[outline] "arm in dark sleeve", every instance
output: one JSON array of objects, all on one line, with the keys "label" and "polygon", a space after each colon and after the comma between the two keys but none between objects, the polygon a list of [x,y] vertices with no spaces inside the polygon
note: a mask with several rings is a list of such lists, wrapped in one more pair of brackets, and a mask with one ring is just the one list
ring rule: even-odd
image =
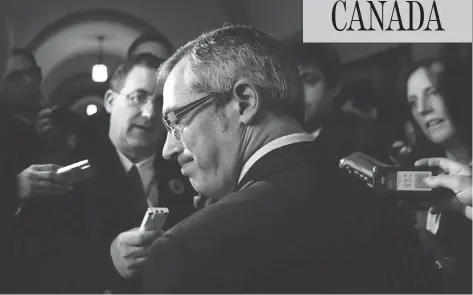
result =
[{"label": "arm in dark sleeve", "polygon": [[8,219],[13,217],[19,205],[18,193],[17,182],[16,176],[13,170],[3,161],[0,164],[0,178],[1,182],[0,187],[0,213],[1,219]]},{"label": "arm in dark sleeve", "polygon": [[200,279],[203,274],[204,270],[199,271],[199,262],[187,247],[175,239],[171,235],[167,234],[154,242],[150,248],[143,276],[144,293],[198,293],[202,286],[198,283],[204,281]]},{"label": "arm in dark sleeve", "polygon": [[4,107],[0,104],[0,219],[9,218],[13,216],[17,209],[19,202],[17,195],[17,187],[16,172],[14,166],[13,158],[11,152],[12,148],[10,142],[15,134],[11,129],[11,124],[7,117],[9,117]]}]

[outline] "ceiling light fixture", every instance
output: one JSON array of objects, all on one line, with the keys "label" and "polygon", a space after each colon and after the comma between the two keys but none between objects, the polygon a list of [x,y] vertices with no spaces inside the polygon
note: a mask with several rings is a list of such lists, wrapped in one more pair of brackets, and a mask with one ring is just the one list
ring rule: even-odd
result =
[{"label": "ceiling light fixture", "polygon": [[103,62],[103,45],[104,37],[102,36],[98,36],[99,46],[99,48],[98,63],[93,66],[92,71],[92,80],[95,82],[99,82],[99,83],[107,81],[108,77],[108,71],[106,66]]},{"label": "ceiling light fixture", "polygon": [[98,112],[98,109],[96,105],[94,104],[89,104],[86,109],[86,113],[88,116],[92,116],[94,114]]}]

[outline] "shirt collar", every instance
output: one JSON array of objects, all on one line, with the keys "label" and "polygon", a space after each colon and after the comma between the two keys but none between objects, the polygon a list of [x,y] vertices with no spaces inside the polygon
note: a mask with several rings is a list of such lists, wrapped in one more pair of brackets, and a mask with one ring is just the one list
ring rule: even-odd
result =
[{"label": "shirt collar", "polygon": [[281,147],[292,144],[302,142],[309,142],[314,140],[313,135],[306,133],[296,133],[288,135],[276,139],[266,144],[255,152],[244,164],[239,177],[238,183],[242,180],[244,176],[255,163],[265,155],[274,150]]},{"label": "shirt collar", "polygon": [[154,160],[156,155],[154,154],[148,158],[140,162],[135,164],[131,161],[125,156],[117,149],[117,152],[121,163],[126,173],[128,173],[132,166],[136,165],[143,183],[143,185],[145,189],[149,186],[151,182],[154,177]]}]

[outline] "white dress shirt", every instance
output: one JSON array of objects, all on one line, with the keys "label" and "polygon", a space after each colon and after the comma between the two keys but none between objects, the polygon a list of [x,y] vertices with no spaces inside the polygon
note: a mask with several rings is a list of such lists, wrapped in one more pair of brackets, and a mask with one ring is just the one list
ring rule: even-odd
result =
[{"label": "white dress shirt", "polygon": [[152,156],[140,162],[135,164],[131,161],[119,151],[117,150],[118,155],[125,172],[128,173],[134,164],[137,168],[143,185],[143,189],[147,198],[149,206],[155,206],[158,204],[151,204],[152,199],[158,201],[157,181],[156,183],[154,168],[154,163],[155,155]]},{"label": "white dress shirt", "polygon": [[244,164],[239,177],[238,183],[242,180],[244,176],[253,165],[261,158],[265,155],[274,150],[281,147],[292,144],[302,142],[310,142],[314,140],[313,135],[306,133],[295,133],[278,138],[268,143],[256,151]]}]

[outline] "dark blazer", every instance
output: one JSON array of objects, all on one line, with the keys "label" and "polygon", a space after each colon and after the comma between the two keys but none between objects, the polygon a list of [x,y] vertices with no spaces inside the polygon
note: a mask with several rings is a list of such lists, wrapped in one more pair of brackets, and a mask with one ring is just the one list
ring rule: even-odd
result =
[{"label": "dark blazer", "polygon": [[[24,292],[73,293],[102,293],[107,290],[117,293],[141,293],[141,278],[124,279],[115,271],[110,255],[110,245],[114,238],[120,233],[139,226],[146,211],[146,204],[140,205],[133,201],[132,191],[124,170],[117,153],[109,139],[104,137],[81,148],[74,161],[88,159],[96,174],[93,178],[77,185],[71,194],[60,198],[50,199],[47,206],[39,200],[24,209],[22,216],[29,228],[29,241],[24,242],[26,249],[36,244],[31,241],[31,235],[35,236],[40,249],[33,249],[28,256],[32,257],[22,263],[31,265],[22,276],[29,278],[31,282]],[[156,180],[158,184],[159,207],[169,207],[170,213],[164,226],[166,230],[194,212],[193,197],[196,193],[180,172],[178,164],[164,160],[158,152],[154,162]],[[33,227],[34,218],[38,216],[38,211],[41,216]]]},{"label": "dark blazer", "polygon": [[15,159],[16,152],[18,147],[15,148],[15,135],[17,130],[16,125],[2,104],[0,104],[0,232],[2,232],[0,239],[0,250],[3,268],[0,271],[0,293],[11,293],[14,289],[14,277],[12,271],[14,267],[14,261],[11,254],[14,248],[12,244],[13,231],[12,227],[13,223],[13,216],[19,204],[18,200],[16,175],[19,164]]},{"label": "dark blazer", "polygon": [[443,212],[438,231],[435,237],[436,241],[443,251],[443,254],[451,260],[450,265],[447,265],[442,271],[445,288],[446,293],[459,293],[468,294],[472,293],[472,221],[457,213]]},{"label": "dark blazer", "polygon": [[[365,134],[355,134],[350,126],[357,126],[357,122],[362,120],[351,114],[347,114],[341,111],[333,113],[322,126],[321,132],[315,140],[322,143],[326,147],[325,152],[325,156],[332,157],[332,160],[337,166],[340,159],[353,153],[359,151],[371,156],[384,163],[389,163],[389,152],[391,142],[385,138],[388,136],[381,130],[382,126],[371,126],[371,133]],[[367,126],[364,130],[370,130]]]},{"label": "dark blazer", "polygon": [[265,155],[252,166],[234,192],[223,199],[201,210],[168,231],[151,246],[143,278],[145,293],[343,293],[430,292],[429,285],[423,273],[425,265],[416,233],[408,218],[402,215],[395,206],[348,179],[335,166],[326,162],[321,148],[319,153],[314,153],[314,143],[298,143],[279,148]]},{"label": "dark blazer", "polygon": [[[90,193],[87,197],[89,202],[88,206],[89,237],[96,242],[94,247],[102,247],[100,259],[107,258],[102,263],[112,269],[107,270],[112,274],[109,283],[103,282],[97,282],[114,293],[120,292],[129,293],[141,292],[141,277],[128,280],[122,279],[113,267],[110,255],[110,245],[114,238],[120,233],[135,227],[139,227],[145,213],[147,206],[137,205],[132,195],[132,191],[116,150],[108,139],[106,143],[101,144],[93,155],[91,150],[89,160],[97,176],[94,180],[84,184],[83,190]],[[176,163],[163,159],[161,153],[157,153],[154,163],[156,180],[158,184],[158,206],[169,208],[170,212],[163,229],[166,230],[186,218],[194,212],[193,198],[196,194],[189,182],[180,172],[180,166]]]}]

